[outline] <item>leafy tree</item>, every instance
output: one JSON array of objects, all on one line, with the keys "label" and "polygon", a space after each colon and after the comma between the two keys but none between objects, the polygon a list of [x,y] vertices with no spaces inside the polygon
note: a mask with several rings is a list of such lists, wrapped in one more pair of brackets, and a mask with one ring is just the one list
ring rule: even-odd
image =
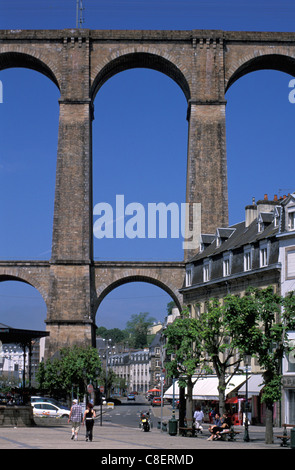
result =
[{"label": "leafy tree", "polygon": [[147,346],[147,338],[148,328],[152,325],[155,320],[155,318],[149,316],[149,313],[146,312],[138,314],[134,314],[131,316],[131,320],[127,322],[126,329],[129,335],[129,340],[132,347],[140,349]]},{"label": "leafy tree", "polygon": [[79,388],[79,393],[83,396],[86,392],[86,388],[87,384],[97,379],[97,372],[101,372],[101,362],[96,349],[91,347],[85,348],[75,346],[71,348],[62,348],[60,351],[59,357],[47,360],[46,364],[41,363],[37,375],[40,389],[47,389],[50,394],[54,394],[58,393],[70,396],[73,384]]},{"label": "leafy tree", "polygon": [[[167,355],[172,355],[173,359],[169,362],[166,363],[167,373],[170,377],[179,378],[178,382],[181,388],[187,387],[186,412],[187,419],[192,419],[193,415],[192,398],[193,385],[194,385],[192,378],[196,370],[200,363],[201,353],[201,349],[199,333],[199,326],[197,320],[194,318],[190,318],[190,315],[188,311],[184,310],[179,317],[164,330],[164,334],[167,339],[166,347],[167,351]],[[181,415],[179,420],[182,420]]]},{"label": "leafy tree", "polygon": [[237,345],[235,340],[237,335],[240,336],[240,332],[244,332],[247,327],[247,316],[240,315],[242,317],[228,315],[226,300],[223,305],[216,299],[211,299],[207,305],[206,311],[197,318],[197,326],[202,346],[202,363],[209,371],[213,367],[218,379],[219,407],[220,414],[224,413],[225,405],[225,392],[226,388],[233,376],[237,371],[241,363],[243,351],[236,348]]},{"label": "leafy tree", "polygon": [[127,337],[127,332],[118,328],[106,329],[108,328],[102,327],[98,327],[96,331],[97,335],[100,336],[105,339],[111,339],[114,344],[116,344],[124,341]]},{"label": "leafy tree", "polygon": [[273,443],[273,404],[281,399],[281,365],[284,354],[290,350],[288,343],[288,331],[295,329],[295,297],[293,292],[289,293],[286,297],[282,297],[274,292],[272,286],[265,289],[249,289],[246,296],[239,298],[231,296],[227,298],[227,313],[232,317],[239,317],[245,314],[248,318],[248,329],[240,328],[239,333],[236,337],[236,346],[242,349],[249,354],[255,355],[262,370],[263,380],[264,385],[262,399],[266,405],[266,428],[265,443]]}]

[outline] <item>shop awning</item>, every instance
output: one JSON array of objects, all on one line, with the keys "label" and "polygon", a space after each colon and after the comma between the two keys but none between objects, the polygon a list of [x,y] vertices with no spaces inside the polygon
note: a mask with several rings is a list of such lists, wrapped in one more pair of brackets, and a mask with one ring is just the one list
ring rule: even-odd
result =
[{"label": "shop awning", "polygon": [[[208,376],[206,377],[198,378],[193,388],[193,400],[219,400],[218,387],[218,378],[215,376]],[[225,393],[226,396],[242,385],[246,379],[246,375],[236,375],[231,378],[229,383],[226,388]],[[168,388],[168,389],[164,394],[164,398],[173,398],[173,385]],[[177,382],[175,382],[174,387],[174,398],[177,399],[179,398],[179,387]]]},{"label": "shop awning", "polygon": [[[264,385],[263,384],[263,379],[261,374],[254,374],[253,376],[252,374],[248,380],[248,397],[257,396],[259,395]],[[246,383],[242,385],[242,386],[239,390],[239,395],[246,395]]]}]

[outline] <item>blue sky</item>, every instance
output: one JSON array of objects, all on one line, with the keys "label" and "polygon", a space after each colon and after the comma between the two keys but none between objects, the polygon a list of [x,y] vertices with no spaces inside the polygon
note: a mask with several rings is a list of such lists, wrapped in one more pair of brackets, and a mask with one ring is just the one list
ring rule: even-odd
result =
[{"label": "blue sky", "polygon": [[[114,203],[116,194],[124,194],[126,203],[139,202],[145,205],[149,202],[185,202],[186,155],[187,141],[186,100],[180,88],[167,76],[151,70],[137,69],[118,74],[104,84],[95,99],[95,119],[93,125],[94,204],[100,202]],[[50,259],[58,122],[58,105],[59,91],[49,79],[31,70],[19,69],[0,70],[0,79],[3,85],[3,101],[0,105],[0,259]],[[290,76],[276,71],[260,71],[248,75],[237,81],[227,92],[226,117],[230,224],[243,220],[245,205],[268,194],[271,199],[274,194],[282,195],[294,190],[294,152],[293,147],[295,105],[288,101]],[[290,1],[230,1],[164,0],[104,1],[84,0],[84,27],[92,29],[209,29],[271,31],[294,31],[295,3]],[[0,0],[0,29],[53,29],[74,28],[76,24],[75,0]],[[120,287],[106,297],[97,314],[97,325],[124,327],[132,313],[146,312],[163,321],[170,297],[157,287],[135,283]],[[2,282],[0,286],[0,321],[16,327],[45,329],[46,308],[40,294],[33,288],[22,283]],[[94,247],[94,259],[182,260],[181,240],[95,240]],[[116,128],[116,141],[111,133]]]}]

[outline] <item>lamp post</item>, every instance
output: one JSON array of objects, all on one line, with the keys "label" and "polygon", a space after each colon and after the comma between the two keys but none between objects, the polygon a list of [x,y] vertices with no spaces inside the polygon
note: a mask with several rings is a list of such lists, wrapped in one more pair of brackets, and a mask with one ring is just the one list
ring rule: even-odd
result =
[{"label": "lamp post", "polygon": [[109,341],[111,344],[112,340],[112,339],[105,340],[104,338],[104,341],[106,341],[106,348],[105,352],[106,358],[106,367],[105,390],[106,399],[108,399],[108,365],[108,361],[109,347],[110,349],[113,348],[114,350],[115,346],[109,346]]},{"label": "lamp post", "polygon": [[246,377],[246,392],[245,411],[245,421],[244,440],[245,442],[249,442],[250,440],[249,436],[248,417],[248,368],[251,364],[251,356],[249,355],[245,355],[244,357],[244,361]]},{"label": "lamp post", "polygon": [[161,403],[160,401],[161,409],[161,431],[162,433],[163,411],[163,388],[165,376],[164,361],[164,354],[163,347],[165,344],[165,338],[163,334],[162,334],[160,338],[160,344],[161,364],[161,373],[160,377]]}]

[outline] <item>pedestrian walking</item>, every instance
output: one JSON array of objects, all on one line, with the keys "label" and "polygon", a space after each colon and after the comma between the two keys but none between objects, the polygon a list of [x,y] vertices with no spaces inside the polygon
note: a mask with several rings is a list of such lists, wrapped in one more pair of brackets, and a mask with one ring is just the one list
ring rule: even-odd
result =
[{"label": "pedestrian walking", "polygon": [[200,424],[202,423],[204,418],[204,414],[200,407],[196,407],[196,409],[194,415],[194,419],[195,427],[196,431],[202,433],[203,429],[202,425]]},{"label": "pedestrian walking", "polygon": [[74,399],[73,404],[71,408],[69,417],[68,422],[72,421],[72,434],[71,439],[73,439],[77,440],[80,427],[82,419],[82,407],[78,404],[78,400]]},{"label": "pedestrian walking", "polygon": [[88,439],[91,443],[93,439],[93,434],[94,420],[96,416],[95,409],[94,411],[92,403],[88,403],[85,412],[84,412],[82,424],[86,424],[86,441],[88,441]]}]

